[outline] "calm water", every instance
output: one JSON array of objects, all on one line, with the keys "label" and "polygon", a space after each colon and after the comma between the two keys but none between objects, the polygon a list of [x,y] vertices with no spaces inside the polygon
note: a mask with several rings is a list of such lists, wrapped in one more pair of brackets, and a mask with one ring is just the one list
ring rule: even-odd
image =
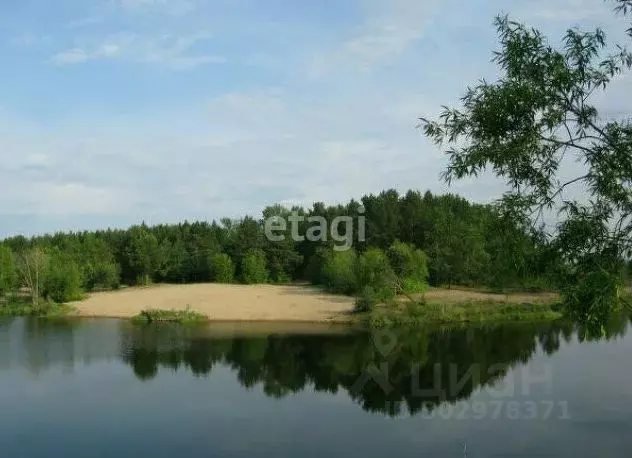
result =
[{"label": "calm water", "polygon": [[628,318],[614,320],[600,339],[588,339],[581,330],[555,324],[373,333],[334,329],[322,334],[294,334],[280,330],[271,335],[257,330],[237,334],[218,329],[135,326],[117,319],[70,322],[17,319],[0,321],[0,457],[213,457],[236,456],[295,457],[465,457],[632,457],[632,335]]}]

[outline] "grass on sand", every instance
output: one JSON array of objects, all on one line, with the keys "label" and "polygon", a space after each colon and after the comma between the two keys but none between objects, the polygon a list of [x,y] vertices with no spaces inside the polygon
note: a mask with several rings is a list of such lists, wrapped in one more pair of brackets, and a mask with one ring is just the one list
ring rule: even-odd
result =
[{"label": "grass on sand", "polygon": [[75,310],[73,306],[66,304],[59,304],[49,301],[43,301],[37,306],[35,306],[30,302],[18,300],[10,300],[8,301],[0,302],[0,316],[9,316],[13,317],[24,316],[31,316],[51,318],[60,317],[72,314]]},{"label": "grass on sand", "polygon": [[188,307],[183,310],[170,310],[150,309],[144,310],[134,317],[133,321],[137,323],[167,323],[165,322],[184,324],[193,324],[207,322],[208,318],[206,315],[193,311]]},{"label": "grass on sand", "polygon": [[382,327],[402,325],[409,325],[413,326],[428,323],[472,323],[518,321],[548,321],[562,318],[563,314],[561,307],[558,303],[524,303],[502,302],[490,300],[472,300],[455,303],[427,302],[397,302],[377,307],[367,316],[369,325],[373,327]]}]

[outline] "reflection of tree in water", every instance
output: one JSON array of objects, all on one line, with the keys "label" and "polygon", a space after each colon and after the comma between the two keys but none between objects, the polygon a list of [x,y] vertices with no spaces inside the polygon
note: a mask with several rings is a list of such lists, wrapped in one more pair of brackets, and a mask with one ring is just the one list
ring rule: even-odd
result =
[{"label": "reflection of tree in water", "polygon": [[[197,376],[208,376],[215,364],[227,365],[236,371],[239,382],[247,389],[260,383],[267,396],[279,397],[311,387],[317,391],[335,393],[342,388],[365,410],[394,415],[400,414],[404,405],[410,413],[420,412],[422,408],[432,409],[444,402],[455,402],[469,397],[475,389],[500,381],[514,365],[528,362],[538,350],[550,355],[559,350],[561,341],[570,341],[576,333],[580,341],[588,338],[584,330],[565,323],[543,323],[539,324],[516,324],[447,329],[404,329],[386,332],[394,344],[389,346],[374,343],[384,335],[359,332],[340,335],[280,335],[226,338],[213,337],[182,327],[141,326],[127,329],[122,333],[123,357],[133,368],[138,377],[143,380],[155,377],[160,367],[178,369],[184,366]],[[625,334],[628,324],[628,317],[620,317],[612,321],[597,338],[616,338]],[[440,391],[430,392],[439,385]]]},{"label": "reflection of tree in water", "polygon": [[23,324],[23,347],[26,357],[27,367],[32,374],[38,374],[54,365],[63,367],[67,370],[72,370],[76,358],[74,340],[76,327],[74,322],[60,319],[32,319],[21,320]]}]

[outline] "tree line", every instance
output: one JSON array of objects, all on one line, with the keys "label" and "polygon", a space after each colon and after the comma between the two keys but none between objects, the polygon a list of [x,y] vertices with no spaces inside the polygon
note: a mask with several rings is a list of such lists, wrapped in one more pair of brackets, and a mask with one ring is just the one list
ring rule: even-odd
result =
[{"label": "tree line", "polygon": [[[261,219],[249,216],[236,220],[202,221],[150,226],[143,223],[129,228],[49,234],[28,238],[21,236],[7,238],[0,242],[0,296],[6,296],[20,288],[30,291],[34,303],[43,298],[63,302],[79,299],[84,292],[115,289],[122,285],[146,285],[151,283],[238,282],[248,284],[304,281],[323,286],[336,293],[355,294],[369,302],[386,299],[393,294],[421,292],[428,285],[484,285],[499,289],[547,289],[554,286],[555,272],[559,270],[545,237],[525,223],[502,213],[496,206],[473,203],[454,194],[438,195],[410,190],[403,195],[392,189],[337,205],[314,204],[311,208],[272,206],[264,208]],[[364,235],[350,226],[342,227],[342,235],[352,239],[352,248],[345,251],[335,250],[335,239],[324,237],[316,241],[294,240],[289,226],[273,241],[266,237],[265,221],[273,216],[288,217],[292,212],[307,217],[319,216],[330,222],[339,217],[365,217]],[[310,223],[304,219],[299,224],[299,233],[304,234]]]}]

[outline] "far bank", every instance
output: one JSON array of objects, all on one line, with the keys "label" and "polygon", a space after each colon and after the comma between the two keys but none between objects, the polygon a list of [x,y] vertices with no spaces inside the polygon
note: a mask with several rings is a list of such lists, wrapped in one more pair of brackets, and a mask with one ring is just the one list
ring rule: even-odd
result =
[{"label": "far bank", "polygon": [[[72,303],[77,315],[88,317],[103,317],[132,318],[148,310],[160,310],[191,311],[206,317],[211,321],[245,321],[323,323],[346,323],[355,322],[367,316],[354,314],[354,297],[331,294],[315,287],[295,285],[245,285],[206,283],[204,284],[167,285],[127,288],[117,291],[93,293],[83,301]],[[556,300],[556,295],[523,293],[506,295],[464,290],[434,288],[425,294],[426,304],[417,304],[418,308],[435,310],[439,306],[447,313],[427,315],[425,321],[434,322],[473,321],[487,321],[486,317],[493,321],[512,320],[516,315],[528,320],[532,314],[534,319],[542,319],[541,311]],[[402,298],[403,310],[407,310],[407,300]],[[533,313],[533,305],[538,305],[537,314]],[[449,313],[458,309],[460,313]],[[555,317],[547,314],[550,319]]]}]

